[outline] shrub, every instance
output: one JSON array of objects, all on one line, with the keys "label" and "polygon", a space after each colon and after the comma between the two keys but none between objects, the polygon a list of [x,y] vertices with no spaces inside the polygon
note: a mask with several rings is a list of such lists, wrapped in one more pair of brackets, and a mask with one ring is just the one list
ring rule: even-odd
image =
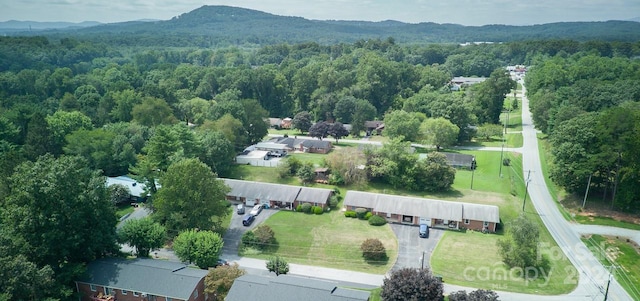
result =
[{"label": "shrub", "polygon": [[297,213],[298,212],[302,212],[303,211],[302,206],[300,203],[296,208]]},{"label": "shrub", "polygon": [[356,213],[357,212],[348,210],[344,212],[345,216],[345,217],[349,217],[354,218],[356,217]]},{"label": "shrub", "polygon": [[336,208],[339,202],[338,196],[334,195],[330,198],[329,203],[329,207],[332,208]]},{"label": "shrub", "polygon": [[356,208],[355,211],[357,218],[362,219],[364,219],[366,214],[369,211],[365,208]]},{"label": "shrub", "polygon": [[386,250],[382,242],[378,239],[370,239],[365,240],[361,245],[360,249],[361,249],[363,253],[363,257],[367,260],[374,261],[382,261],[387,259]]},{"label": "shrub", "polygon": [[258,240],[255,236],[254,232],[252,231],[248,231],[244,233],[241,239],[242,243],[245,247],[251,247],[256,245],[258,241]]},{"label": "shrub", "polygon": [[275,234],[271,227],[267,225],[260,225],[253,231],[248,231],[254,233],[255,241],[256,246],[260,249],[264,249],[268,247],[272,244],[275,243]]},{"label": "shrub", "polygon": [[386,224],[387,223],[386,219],[382,217],[377,215],[373,215],[368,219],[368,223],[373,226],[381,226]]},{"label": "shrub", "polygon": [[372,216],[373,214],[371,212],[367,212],[365,215],[364,219],[367,220],[369,220]]},{"label": "shrub", "polygon": [[330,174],[328,178],[328,184],[333,185],[344,185],[344,180],[340,175],[336,174]]},{"label": "shrub", "polygon": [[318,206],[314,206],[313,211],[314,214],[319,215],[323,213],[324,211],[322,207]]},{"label": "shrub", "polygon": [[302,205],[301,203],[301,208],[302,212],[306,213],[310,213],[312,209],[312,205],[308,203],[303,203]]}]

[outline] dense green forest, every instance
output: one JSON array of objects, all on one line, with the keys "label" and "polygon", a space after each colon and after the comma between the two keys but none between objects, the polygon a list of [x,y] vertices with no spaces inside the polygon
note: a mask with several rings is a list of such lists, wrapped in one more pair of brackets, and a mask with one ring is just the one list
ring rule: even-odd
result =
[{"label": "dense green forest", "polygon": [[[393,38],[358,40],[352,43],[323,44],[314,42],[293,44],[281,43],[254,48],[226,47],[219,48],[122,46],[135,41],[139,36],[120,36],[129,42],[116,44],[71,37],[0,37],[0,208],[0,263],[6,269],[0,269],[0,299],[71,299],[71,283],[87,261],[116,252],[115,216],[102,176],[132,173],[155,190],[155,179],[177,166],[209,166],[211,175],[228,176],[235,154],[250,144],[261,140],[267,133],[266,117],[309,116],[310,121],[350,123],[358,136],[366,120],[383,120],[399,146],[402,140],[441,143],[421,135],[422,127],[437,126],[455,130],[453,143],[474,138],[473,126],[499,123],[505,97],[515,85],[505,72],[505,65],[522,64],[533,66],[526,79],[537,126],[549,135],[554,148],[553,180],[571,192],[581,192],[591,174],[593,189],[624,211],[638,211],[640,204],[635,197],[639,184],[637,148],[640,89],[640,42],[543,40],[462,46],[450,44],[400,44]],[[487,81],[453,92],[448,83],[453,76],[485,76]]]},{"label": "dense green forest", "polygon": [[359,21],[324,21],[274,15],[254,10],[224,6],[204,6],[190,12],[179,15],[170,20],[147,22],[136,21],[102,25],[85,28],[60,29],[45,31],[18,31],[22,35],[46,35],[58,38],[73,36],[96,42],[107,42],[112,45],[130,46],[203,47],[217,47],[257,45],[312,42],[328,45],[340,43],[353,43],[359,40],[382,39],[391,36],[400,43],[423,44],[431,43],[506,42],[549,39],[570,39],[580,41],[598,40],[631,42],[640,40],[640,23],[628,21],[584,22],[566,22],[525,26],[494,25],[476,26],[465,26],[454,24],[421,23],[415,24],[392,21],[373,22]]}]

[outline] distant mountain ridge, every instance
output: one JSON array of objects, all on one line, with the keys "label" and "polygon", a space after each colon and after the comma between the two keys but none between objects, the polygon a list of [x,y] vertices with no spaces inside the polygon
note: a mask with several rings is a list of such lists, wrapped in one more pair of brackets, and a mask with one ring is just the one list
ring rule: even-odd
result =
[{"label": "distant mountain ridge", "polygon": [[94,21],[85,21],[76,23],[72,22],[46,22],[28,21],[24,21],[10,20],[8,21],[0,22],[0,29],[36,29],[55,29],[75,27],[87,27],[94,26],[102,24],[102,23]]},{"label": "distant mountain ridge", "polygon": [[221,45],[265,44],[315,42],[323,44],[329,44],[379,38],[384,39],[391,37],[398,43],[459,43],[479,41],[486,42],[505,42],[538,39],[571,39],[580,41],[595,40],[634,42],[640,41],[640,23],[628,21],[584,22],[566,22],[524,26],[499,25],[469,26],[454,24],[440,24],[427,22],[415,24],[390,20],[377,22],[331,20],[327,21],[311,20],[300,17],[280,16],[250,9],[226,6],[204,6],[168,20],[144,22],[136,21],[106,24],[80,28],[65,28],[35,33],[56,36],[67,36],[71,35],[86,39],[99,40],[122,45],[175,46],[186,46],[207,47]]}]

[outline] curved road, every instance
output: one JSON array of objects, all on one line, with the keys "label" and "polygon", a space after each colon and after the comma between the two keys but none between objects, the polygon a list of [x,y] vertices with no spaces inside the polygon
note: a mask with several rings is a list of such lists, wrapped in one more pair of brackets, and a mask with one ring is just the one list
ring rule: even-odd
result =
[{"label": "curved road", "polygon": [[[586,247],[580,239],[580,235],[572,225],[564,219],[548,191],[542,171],[535,128],[534,128],[525,89],[523,85],[522,109],[523,145],[522,149],[523,159],[523,170],[525,178],[530,173],[530,180],[528,184],[530,199],[545,225],[557,243],[562,252],[566,255],[578,271],[579,282],[577,288],[565,297],[572,300],[583,300],[604,299],[604,292],[609,276],[609,272]],[[614,278],[612,279],[608,294],[609,300],[633,300]],[[536,214],[536,212],[528,212],[528,214]],[[576,279],[566,279],[571,282]]]}]

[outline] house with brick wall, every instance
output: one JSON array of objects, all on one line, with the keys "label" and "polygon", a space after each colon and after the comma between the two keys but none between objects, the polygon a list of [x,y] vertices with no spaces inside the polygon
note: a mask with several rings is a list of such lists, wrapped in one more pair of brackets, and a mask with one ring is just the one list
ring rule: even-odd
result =
[{"label": "house with brick wall", "polygon": [[80,295],[79,300],[86,301],[171,301],[179,300],[192,301],[207,301],[204,290],[204,279],[208,271],[188,266],[182,263],[142,258],[135,259],[113,258],[107,258],[94,261],[89,264],[86,271],[82,277],[75,281],[77,291]]},{"label": "house with brick wall", "polygon": [[386,218],[390,222],[418,225],[423,224],[438,228],[459,229],[463,228],[480,231],[496,232],[496,225],[500,222],[498,207],[493,205],[467,203],[436,200],[416,197],[402,196],[355,191],[347,191],[344,200],[344,205],[348,211],[358,208],[364,208],[376,215]]},{"label": "house with brick wall", "polygon": [[328,206],[328,202],[333,193],[332,189],[306,187],[290,185],[279,184],[229,179],[224,178],[223,180],[230,189],[226,196],[227,200],[236,203],[242,203],[248,206],[253,206],[256,204],[262,204],[267,207],[278,208],[294,209],[301,204],[306,203],[324,208]]}]

